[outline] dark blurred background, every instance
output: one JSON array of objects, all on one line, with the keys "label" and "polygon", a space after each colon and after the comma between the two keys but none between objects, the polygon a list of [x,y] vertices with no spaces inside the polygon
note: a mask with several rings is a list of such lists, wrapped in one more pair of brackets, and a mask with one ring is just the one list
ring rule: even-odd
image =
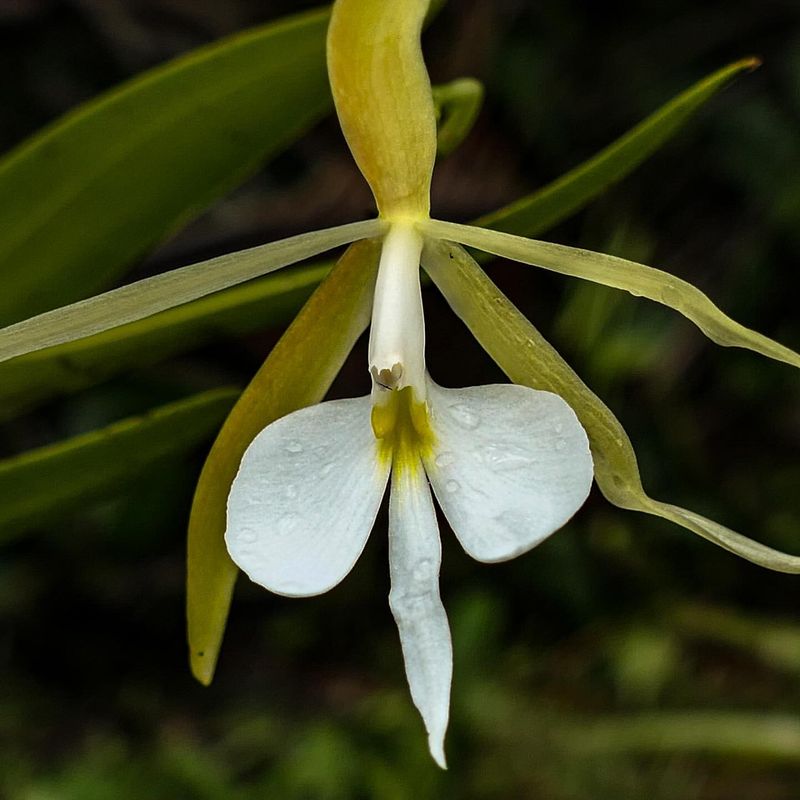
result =
[{"label": "dark blurred background", "polygon": [[[189,677],[184,632],[184,535],[191,493],[205,453],[190,461],[170,462],[133,482],[124,494],[59,521],[0,550],[0,797],[14,800],[129,798],[583,798],[795,799],[800,793],[800,578],[768,573],[666,523],[614,509],[596,491],[574,521],[533,552],[507,564],[487,566],[468,560],[444,525],[443,597],[452,622],[456,656],[448,773],[439,772],[427,755],[422,727],[408,697],[397,633],[390,615],[384,516],[350,578],[326,596],[304,601],[281,599],[240,581],[215,682],[206,690]],[[739,57],[758,54],[765,64],[717,96],[662,152],[547,237],[632,258],[672,271],[701,287],[732,317],[797,349],[800,345],[800,8],[796,1],[585,3],[560,0],[451,0],[426,35],[426,53],[434,82],[470,74],[484,81],[488,97],[476,127],[460,149],[437,166],[432,206],[439,217],[465,221],[541,186],[588,157],[703,75]],[[489,272],[618,415],[638,448],[645,485],[654,496],[692,508],[778,548],[800,553],[800,382],[791,369],[743,351],[718,349],[678,315],[622,294],[508,263],[495,263]],[[313,4],[248,0],[0,0],[0,146],[6,150],[75,105],[153,65],[214,39]],[[140,275],[297,232],[368,216],[373,203],[331,118],[135,268]],[[0,446],[5,454],[87,430],[207,386],[247,382],[281,332],[268,329],[238,341],[225,341],[51,404],[0,430]],[[502,376],[432,289],[426,293],[430,372],[444,386],[493,382]],[[336,397],[364,393],[368,385],[362,341],[332,389]]]}]

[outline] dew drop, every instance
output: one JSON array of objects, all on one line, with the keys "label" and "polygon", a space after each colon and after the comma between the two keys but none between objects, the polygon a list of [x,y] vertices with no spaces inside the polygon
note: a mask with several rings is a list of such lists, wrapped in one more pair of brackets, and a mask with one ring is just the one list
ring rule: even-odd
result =
[{"label": "dew drop", "polygon": [[299,515],[294,513],[286,513],[277,521],[275,529],[277,535],[282,538],[288,537],[294,533],[297,528],[297,525],[300,519]]},{"label": "dew drop", "polygon": [[418,582],[427,581],[431,577],[433,569],[433,562],[429,559],[422,559],[413,567],[413,579]]},{"label": "dew drop", "polygon": [[290,453],[296,454],[302,452],[303,448],[302,444],[297,441],[290,441],[286,446],[286,451]]},{"label": "dew drop", "polygon": [[480,417],[471,409],[465,404],[455,404],[450,406],[450,410],[458,423],[463,427],[470,430],[476,429],[480,423]]},{"label": "dew drop", "polygon": [[320,476],[325,477],[330,474],[333,470],[335,466],[335,462],[329,462],[322,467],[320,471]]},{"label": "dew drop", "polygon": [[498,472],[515,470],[530,462],[530,458],[527,451],[523,448],[509,443],[501,443],[503,444],[490,445],[478,452],[479,458],[493,471]]},{"label": "dew drop", "polygon": [[406,593],[399,596],[390,596],[390,605],[394,613],[400,615],[407,620],[410,617],[418,617],[424,614],[426,606],[426,594],[418,595],[410,593]]},{"label": "dew drop", "polygon": [[447,492],[451,493],[455,493],[461,488],[459,483],[454,480],[448,480],[445,486]]},{"label": "dew drop", "polygon": [[660,293],[661,301],[668,306],[676,306],[680,301],[680,293],[678,289],[673,286],[667,285],[669,286],[664,287]]},{"label": "dew drop", "polygon": [[450,452],[445,451],[438,454],[435,459],[435,463],[437,467],[442,468],[446,468],[454,463],[454,455]]}]

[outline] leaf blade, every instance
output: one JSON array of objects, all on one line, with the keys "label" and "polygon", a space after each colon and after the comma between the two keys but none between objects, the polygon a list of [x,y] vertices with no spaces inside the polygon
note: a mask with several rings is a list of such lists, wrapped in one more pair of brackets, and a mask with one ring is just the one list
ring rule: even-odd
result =
[{"label": "leaf blade", "polygon": [[70,509],[86,501],[104,497],[124,484],[127,480],[161,459],[178,455],[197,445],[218,428],[239,393],[233,389],[216,389],[160,407],[142,416],[126,419],[101,429],[0,461],[0,541],[6,542],[43,520]]},{"label": "leaf blade", "polygon": [[109,284],[132,261],[170,231],[237,183],[267,156],[279,151],[331,108],[325,68],[325,32],[329,13],[324,9],[290,18],[209,45],[148,72],[75,110],[8,154],[0,163],[0,267],[5,289],[0,299],[0,323],[6,324],[93,293]]},{"label": "leaf blade", "polygon": [[657,150],[684,125],[699,108],[738,75],[756,68],[760,65],[759,59],[752,57],[739,60],[716,71],[693,85],[657,110],[594,156],[535,192],[478,219],[474,225],[526,236],[535,236],[553,226],[581,208],[607,188],[621,180]]}]

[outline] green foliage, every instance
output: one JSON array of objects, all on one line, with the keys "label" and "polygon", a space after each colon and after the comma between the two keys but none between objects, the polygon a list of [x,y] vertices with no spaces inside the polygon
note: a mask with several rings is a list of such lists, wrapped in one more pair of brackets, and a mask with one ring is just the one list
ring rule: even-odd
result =
[{"label": "green foliage", "polygon": [[134,478],[164,459],[179,457],[195,448],[215,431],[229,411],[238,393],[234,390],[216,389],[154,410],[143,416],[124,420],[102,429],[0,461],[0,537],[4,542],[16,534],[44,521],[50,521],[93,500],[110,496],[122,489]]},{"label": "green foliage", "polygon": [[[118,498],[112,511],[82,489],[36,526],[45,536],[17,538],[0,553],[0,795],[11,800],[91,800],[95,798],[375,798],[379,800],[534,797],[562,800],[714,800],[721,797],[793,799],[798,785],[798,632],[793,578],[760,571],[642,515],[621,514],[592,501],[569,527],[523,560],[486,569],[466,560],[444,530],[443,585],[456,647],[456,681],[446,775],[430,765],[422,730],[406,692],[398,643],[386,607],[385,546],[376,534],[352,576],[322,601],[285,601],[241,586],[224,662],[211,692],[194,685],[183,666],[184,531],[188,500],[169,488],[187,453],[211,436],[233,398],[220,393],[216,422],[192,423],[196,442],[146,465],[143,476],[164,488],[155,500],[134,476],[138,438],[92,473],[92,485],[110,472],[101,496]],[[679,141],[615,191],[608,188],[636,165],[636,148],[660,142],[655,127],[617,162],[587,161],[568,192],[558,179],[524,210],[513,232],[535,234],[605,192],[563,235],[593,248],[621,230],[610,251],[641,260],[626,231],[637,231],[662,263],[676,264],[748,323],[790,344],[797,342],[796,281],[780,267],[797,261],[797,175],[791,169],[800,69],[778,49],[792,42],[790,10],[773,8],[760,24],[755,3],[699,12],[692,2],[672,4],[666,26],[662,9],[589,10],[548,1],[535,7],[536,37],[519,18],[495,19],[499,75],[481,75],[493,101],[484,123],[481,153],[525,146],[512,121],[524,117],[532,147],[514,164],[527,183],[556,174],[691,80],[698,70],[755,48],[769,65],[708,115],[691,141]],[[790,550],[797,542],[796,497],[797,393],[782,369],[750,357],[699,347],[694,332],[621,293],[581,284],[574,294],[538,271],[503,269],[506,290],[532,319],[557,319],[558,347],[582,368],[632,431],[641,461],[658,492],[734,522],[758,520],[769,539]],[[64,438],[76,413],[91,428],[106,424],[92,408],[97,394],[57,398],[115,378],[103,391],[122,407],[131,393],[153,396],[164,386],[187,396],[202,386],[250,378],[265,341],[252,338],[234,353],[185,356],[195,345],[284,322],[324,272],[316,267],[250,284],[96,337],[0,366],[0,415],[6,419],[49,400],[48,406],[0,427],[3,442],[17,449],[30,432]],[[429,346],[451,384],[498,377],[444,314],[429,314]],[[175,215],[121,258],[95,259],[91,266],[106,282],[187,216]],[[83,477],[73,470],[37,471],[27,474],[44,497],[70,491]],[[55,182],[37,165],[40,184],[15,186],[32,211]],[[343,373],[333,392],[353,395],[363,371],[361,363]],[[525,36],[531,70],[510,69],[508,56]],[[312,184],[306,195],[340,196],[337,180]],[[174,417],[161,428],[164,449],[184,430]],[[13,476],[9,509],[21,508],[21,473]],[[103,215],[99,215],[60,234],[93,233]],[[84,264],[85,284],[65,286],[76,298],[93,292]],[[269,91],[253,88],[257,115],[269,102]],[[462,185],[440,194],[443,215]],[[96,211],[98,200],[85,195],[82,208]],[[460,58],[441,41],[445,60]],[[503,158],[492,161],[502,182]],[[69,454],[69,441],[49,451]],[[77,236],[63,252],[74,257]],[[513,87],[505,100],[497,85]]]},{"label": "green foliage", "polygon": [[328,13],[323,11],[288,19],[214,44],[143,75],[80,108],[21,145],[0,162],[0,274],[4,283],[0,301],[0,324],[5,325],[92,294],[110,285],[135,260],[169,233],[252,173],[258,165],[302,134],[329,109],[331,103],[325,71],[324,36]]},{"label": "green foliage", "polygon": [[664,105],[610,145],[585,162],[572,169],[545,187],[502,208],[481,217],[476,223],[481,226],[525,236],[537,236],[584,206],[599,194],[620,181],[661,147],[685,125],[693,114],[735,77],[759,66],[760,60],[748,57],[729,65],[709,75]]}]

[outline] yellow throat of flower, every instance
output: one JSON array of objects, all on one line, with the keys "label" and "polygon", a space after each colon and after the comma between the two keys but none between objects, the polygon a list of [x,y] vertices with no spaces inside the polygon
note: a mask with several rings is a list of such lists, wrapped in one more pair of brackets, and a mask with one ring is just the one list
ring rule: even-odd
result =
[{"label": "yellow throat of flower", "polygon": [[406,464],[415,466],[419,464],[420,456],[426,454],[433,446],[435,440],[428,416],[427,403],[416,400],[412,386],[389,392],[384,402],[377,403],[372,407],[371,421],[374,434],[381,443],[381,456],[392,459],[395,468]]},{"label": "yellow throat of flower", "polygon": [[357,164],[371,187],[381,216],[390,219],[419,219],[428,217],[431,178],[436,152],[436,122],[430,82],[421,52],[420,35],[429,0],[336,0],[328,32],[328,72],[337,112],[347,142]]}]

